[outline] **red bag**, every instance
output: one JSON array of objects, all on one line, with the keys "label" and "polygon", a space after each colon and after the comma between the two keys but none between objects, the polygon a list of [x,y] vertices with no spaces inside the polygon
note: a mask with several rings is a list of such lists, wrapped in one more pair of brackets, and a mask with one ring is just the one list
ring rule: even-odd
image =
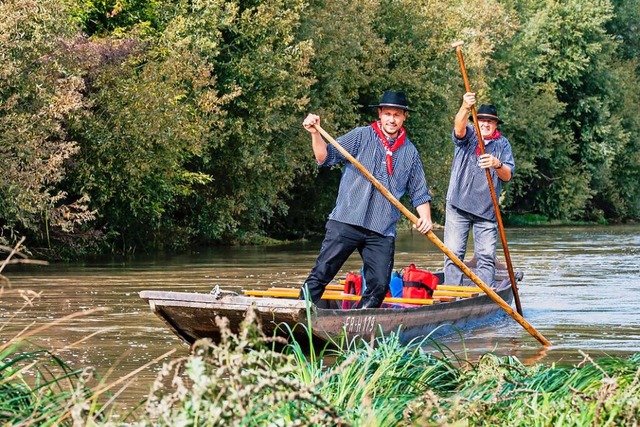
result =
[{"label": "red bag", "polygon": [[344,293],[356,295],[361,295],[362,291],[362,275],[352,272],[348,272],[345,279],[344,286]]},{"label": "red bag", "polygon": [[439,281],[437,276],[428,271],[416,268],[414,264],[409,264],[411,265],[403,270],[403,298],[431,299]]},{"label": "red bag", "polygon": [[[343,292],[346,294],[358,295],[362,295],[362,282],[363,280],[362,275],[352,272],[348,272],[345,279]],[[354,302],[344,300],[342,303],[342,309],[350,309],[354,304]]]}]

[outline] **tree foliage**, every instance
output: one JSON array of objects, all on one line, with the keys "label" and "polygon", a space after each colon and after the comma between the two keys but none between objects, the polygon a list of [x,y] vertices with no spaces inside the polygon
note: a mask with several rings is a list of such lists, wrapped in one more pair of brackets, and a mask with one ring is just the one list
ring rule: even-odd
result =
[{"label": "tree foliage", "polygon": [[[631,211],[620,203],[624,199],[612,185],[614,163],[625,150],[630,141],[629,127],[623,125],[622,98],[631,95],[619,91],[621,68],[615,60],[616,44],[605,30],[606,25],[613,17],[611,4],[607,1],[588,2],[581,0],[562,2],[541,2],[524,0],[519,3],[521,28],[502,53],[496,55],[496,64],[509,64],[505,69],[498,69],[492,82],[493,96],[499,100],[506,100],[507,133],[512,141],[517,161],[517,178],[510,189],[508,206],[515,211],[536,212],[552,218],[600,220],[628,215]],[[625,74],[636,81],[638,77]]]},{"label": "tree foliage", "polygon": [[88,244],[87,236],[117,252],[190,246],[196,244],[258,241],[267,236],[295,237],[321,231],[334,202],[341,170],[318,170],[313,160],[308,135],[299,124],[308,112],[320,113],[325,130],[335,136],[376,119],[374,105],[386,88],[405,91],[414,110],[406,124],[410,138],[419,148],[432,193],[434,218],[442,222],[452,156],[451,128],[464,88],[452,42],[461,40],[471,85],[481,101],[496,104],[505,123],[501,129],[512,143],[517,164],[515,177],[505,188],[501,203],[508,214],[536,213],[550,218],[605,221],[636,220],[640,217],[640,173],[638,100],[638,0],[589,1],[491,0],[473,5],[457,0],[358,0],[350,2],[315,0],[218,1],[121,0],[97,1],[26,0],[0,3],[0,50],[5,60],[0,66],[0,125],[3,133],[0,148],[0,220],[6,233],[30,234],[34,241],[58,247],[74,242],[77,251]]},{"label": "tree foliage", "polygon": [[[300,150],[296,138],[301,113],[308,102],[307,94],[311,79],[309,65],[311,51],[309,42],[296,40],[295,31],[299,25],[304,3],[297,0],[275,0],[255,2],[240,1],[236,2],[217,1],[203,2],[198,10],[185,1],[183,12],[174,21],[177,46],[189,41],[193,53],[211,71],[214,81],[197,101],[210,136],[205,152],[193,165],[213,178],[210,184],[199,187],[193,197],[186,200],[188,221],[197,231],[201,241],[231,241],[258,234],[275,213],[287,211],[284,200],[308,157],[306,150]],[[209,105],[212,100],[219,100],[224,106]]]},{"label": "tree foliage", "polygon": [[77,224],[93,219],[93,215],[84,203],[87,199],[83,195],[69,200],[67,190],[58,185],[66,175],[65,161],[74,156],[79,148],[76,142],[68,138],[64,123],[69,115],[86,107],[83,97],[84,81],[64,54],[64,47],[76,32],[63,10],[50,3],[27,0],[23,1],[7,1],[0,3],[0,43],[3,60],[0,70],[0,129],[2,141],[0,147],[0,221],[9,237],[15,232],[32,232],[42,241],[46,241],[50,229],[68,232]]},{"label": "tree foliage", "polygon": [[[191,170],[185,166],[193,158],[201,154],[206,143],[207,130],[198,119],[198,110],[192,95],[210,83],[209,73],[199,69],[190,56],[178,51],[166,59],[154,57],[154,50],[142,52],[138,42],[130,40],[107,40],[100,44],[85,39],[82,50],[88,52],[83,61],[87,79],[91,84],[87,98],[93,107],[75,115],[69,124],[71,130],[81,149],[71,170],[73,176],[69,183],[72,190],[88,192],[101,217],[96,223],[99,228],[118,234],[117,243],[125,251],[151,241],[161,248],[165,240],[161,234],[175,228],[171,215],[177,198],[192,194],[192,185],[210,181],[210,177],[203,172]],[[96,74],[91,71],[93,60],[98,62]]]}]

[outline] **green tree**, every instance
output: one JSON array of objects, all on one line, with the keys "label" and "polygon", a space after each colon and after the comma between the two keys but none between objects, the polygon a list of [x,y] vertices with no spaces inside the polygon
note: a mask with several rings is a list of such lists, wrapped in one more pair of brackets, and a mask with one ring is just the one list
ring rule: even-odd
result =
[{"label": "green tree", "polygon": [[306,100],[304,95],[308,87],[308,45],[295,42],[293,35],[302,6],[302,2],[239,2],[207,1],[196,3],[184,2],[162,4],[163,20],[157,22],[157,35],[133,27],[118,39],[103,37],[85,40],[82,58],[90,91],[91,110],[75,116],[71,128],[81,147],[81,160],[74,166],[74,176],[69,182],[74,191],[89,191],[101,215],[95,226],[110,233],[118,251],[129,251],[135,248],[171,247],[209,241],[228,242],[258,235],[275,212],[287,209],[282,200],[301,168],[295,140],[290,137],[290,130]]},{"label": "green tree", "polygon": [[608,33],[612,35],[619,42],[618,49],[619,55],[622,60],[636,59],[640,57],[640,0],[612,0],[615,15],[613,19],[607,23]]},{"label": "green tree", "polygon": [[215,80],[198,102],[203,105],[209,99],[224,100],[224,108],[207,108],[203,119],[209,132],[209,139],[205,153],[193,166],[212,177],[212,183],[200,187],[187,204],[193,227],[199,231],[202,241],[247,241],[257,237],[276,213],[286,213],[287,207],[284,201],[309,158],[297,139],[301,113],[308,103],[308,90],[312,80],[309,74],[310,44],[295,38],[304,4],[297,0],[273,0],[269,1],[219,1],[201,2],[197,8],[185,1],[180,16],[172,22],[176,45],[188,43],[199,58],[206,63]]},{"label": "green tree", "polygon": [[161,0],[66,0],[69,4],[69,12],[81,26],[84,33],[90,36],[98,35],[106,36],[122,34],[133,28],[141,28],[156,29],[162,19],[163,6]]},{"label": "green tree", "polygon": [[629,140],[616,156],[611,166],[611,178],[603,194],[611,194],[609,200],[611,209],[604,208],[606,217],[630,219],[640,219],[640,137],[640,117],[636,111],[640,101],[637,88],[640,84],[640,33],[639,29],[640,15],[640,2],[636,0],[613,0],[615,16],[607,25],[608,31],[618,43],[617,58],[612,58],[612,64],[615,68],[615,78],[612,84],[614,88],[615,100],[618,112],[622,119],[622,128],[629,133]]},{"label": "green tree", "polygon": [[206,175],[188,168],[187,163],[196,156],[200,155],[206,143],[207,131],[199,120],[200,116],[193,95],[211,83],[211,77],[188,51],[172,50],[172,54],[159,59],[157,52],[163,50],[163,45],[146,50],[140,40],[132,39],[122,40],[102,39],[98,41],[86,40],[77,50],[83,54],[79,61],[87,71],[85,77],[90,84],[88,98],[92,108],[74,116],[69,125],[75,139],[79,142],[80,150],[68,184],[75,192],[85,191],[92,195],[93,205],[100,214],[94,226],[108,234],[117,251],[129,251],[135,248],[160,248],[188,238],[179,232],[174,213],[177,208],[176,199],[193,193],[193,184],[207,182],[211,179]]},{"label": "green tree", "polygon": [[603,219],[605,206],[611,202],[611,167],[616,157],[625,147],[630,136],[624,129],[617,99],[617,72],[614,57],[616,46],[606,32],[605,25],[612,17],[612,7],[608,1],[571,0],[566,2],[517,1],[522,27],[507,48],[496,57],[496,64],[507,64],[505,68],[494,67],[493,94],[503,107],[508,123],[505,128],[513,143],[517,162],[517,175],[510,193],[509,206],[522,212],[534,212],[561,219]]},{"label": "green tree", "polygon": [[640,218],[640,119],[635,111],[638,104],[638,0],[589,1],[491,0],[470,6],[464,1],[368,0],[341,2],[290,0],[245,1],[93,0],[79,1],[29,0],[0,3],[0,49],[5,60],[0,67],[0,171],[0,224],[6,232],[27,233],[43,242],[53,235],[58,248],[83,236],[100,236],[117,251],[185,246],[197,243],[258,241],[267,235],[294,236],[320,231],[334,202],[341,170],[319,170],[313,161],[308,135],[299,125],[308,111],[321,113],[324,128],[336,137],[356,126],[367,125],[377,117],[373,105],[385,89],[405,90],[414,109],[406,126],[420,152],[433,196],[434,219],[442,221],[452,156],[451,127],[464,90],[452,41],[461,40],[471,84],[482,102],[495,103],[507,123],[501,128],[513,143],[517,164],[515,180],[506,186],[502,202],[507,211],[539,213],[553,218],[602,220]]},{"label": "green tree", "polygon": [[65,46],[72,44],[77,30],[70,22],[64,6],[54,1],[26,1],[7,1],[0,3],[0,50],[3,60],[0,66],[0,193],[0,221],[8,232],[17,231],[45,240],[51,231],[71,232],[75,225],[91,220],[94,214],[87,210],[86,199],[80,194],[77,199],[69,198],[67,192],[57,187],[65,175],[65,163],[78,152],[77,143],[68,139],[64,124],[67,117],[85,106],[82,94],[84,82],[73,66],[71,59],[65,56]]}]

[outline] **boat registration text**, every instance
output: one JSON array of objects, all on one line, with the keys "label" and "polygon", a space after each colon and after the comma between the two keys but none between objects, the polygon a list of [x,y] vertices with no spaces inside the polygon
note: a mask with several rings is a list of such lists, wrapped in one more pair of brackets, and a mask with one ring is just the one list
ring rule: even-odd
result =
[{"label": "boat registration text", "polygon": [[349,316],[345,318],[343,326],[346,332],[358,334],[363,333],[369,333],[374,332],[376,324],[375,316]]}]

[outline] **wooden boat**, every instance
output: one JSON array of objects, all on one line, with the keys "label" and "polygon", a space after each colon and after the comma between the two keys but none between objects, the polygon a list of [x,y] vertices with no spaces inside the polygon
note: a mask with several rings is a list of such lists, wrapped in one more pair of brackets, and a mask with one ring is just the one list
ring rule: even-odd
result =
[{"label": "wooden boat", "polygon": [[[152,311],[178,336],[190,344],[201,338],[210,338],[217,342],[220,338],[220,330],[215,321],[217,316],[228,318],[230,330],[237,331],[249,308],[254,307],[266,336],[278,335],[287,338],[291,337],[290,328],[298,342],[304,343],[309,341],[308,330],[300,325],[311,326],[315,346],[322,345],[328,341],[360,337],[367,339],[383,334],[397,333],[403,342],[427,336],[440,336],[488,322],[504,314],[504,310],[478,288],[466,287],[462,291],[449,286],[442,291],[440,286],[429,303],[414,305],[404,304],[384,304],[388,308],[365,309],[342,309],[339,304],[322,302],[315,306],[297,298],[297,289],[287,289],[247,292],[254,295],[241,295],[216,289],[210,293],[177,292],[148,290],[140,292],[140,297],[148,303]],[[497,284],[495,291],[508,305],[512,303],[513,295],[507,271],[497,270]],[[334,290],[329,299],[351,298]],[[515,275],[519,282],[522,278],[522,272]],[[254,296],[263,292],[268,297]],[[273,297],[274,293],[282,297]]]}]

